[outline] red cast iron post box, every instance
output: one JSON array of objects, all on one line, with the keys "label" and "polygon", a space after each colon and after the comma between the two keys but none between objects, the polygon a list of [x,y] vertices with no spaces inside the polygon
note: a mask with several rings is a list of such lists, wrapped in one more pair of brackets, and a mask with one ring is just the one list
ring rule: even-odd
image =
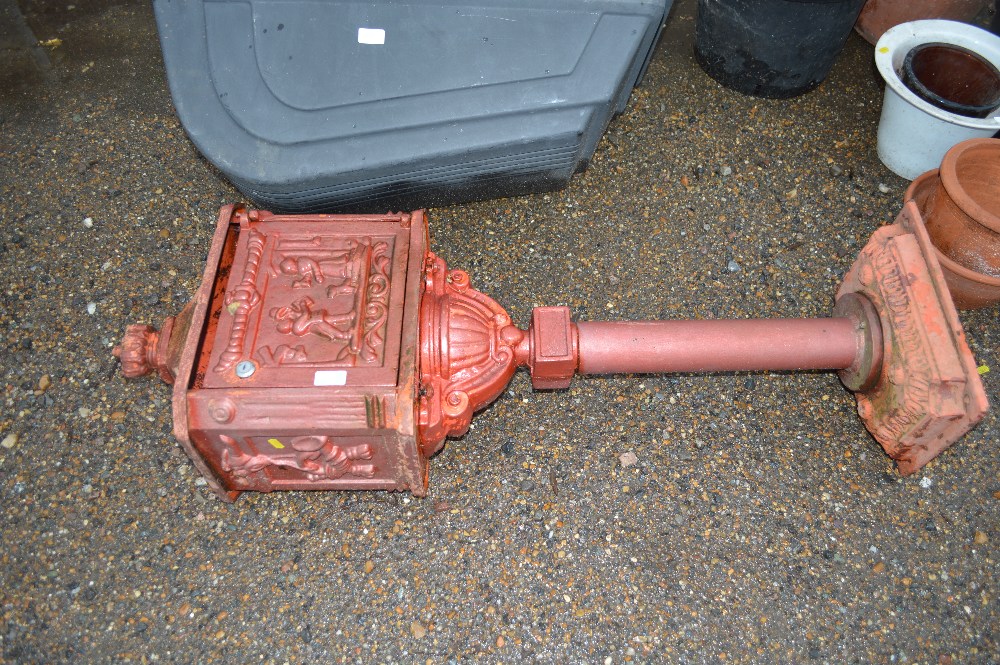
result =
[{"label": "red cast iron post box", "polygon": [[466,272],[449,269],[429,248],[423,213],[379,215],[278,215],[231,206],[222,209],[201,286],[191,304],[156,330],[146,325],[131,325],[116,350],[127,378],[156,372],[173,387],[174,433],[212,488],[227,501],[246,490],[309,489],[387,489],[426,493],[428,460],[449,437],[466,433],[474,413],[498,398],[519,366],[528,366],[536,389],[567,388],[574,374],[828,369],[838,371],[843,383],[856,394],[860,418],[904,474],[914,472],[973,427],[987,412],[987,399],[916,205],[908,203],[895,223],[877,230],[844,279],[831,318],[710,321],[576,322],[565,307],[536,307],[527,331],[517,328],[500,304],[472,288]]}]

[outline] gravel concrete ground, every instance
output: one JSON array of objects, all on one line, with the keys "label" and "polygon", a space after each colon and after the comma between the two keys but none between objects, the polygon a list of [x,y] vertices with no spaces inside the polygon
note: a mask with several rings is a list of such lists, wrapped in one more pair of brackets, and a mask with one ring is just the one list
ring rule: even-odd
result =
[{"label": "gravel concrete ground", "polygon": [[[997,663],[1000,635],[997,570],[1000,498],[996,413],[915,477],[902,478],[856,417],[854,400],[831,373],[581,378],[566,392],[533,394],[525,376],[433,461],[429,498],[382,493],[286,493],[244,496],[232,506],[214,500],[170,435],[168,389],[153,379],[125,382],[109,352],[128,322],[157,322],[178,310],[197,286],[218,207],[240,197],[189,143],[171,108],[149,3],[79,2],[72,12],[42,1],[23,5],[38,39],[55,39],[52,80],[14,79],[0,91],[0,250],[2,261],[0,464],[0,661],[14,663],[558,662]],[[895,218],[906,183],[880,165],[873,146],[881,95],[870,46],[853,35],[829,80],[816,91],[792,101],[754,100],[723,89],[702,73],[692,57],[694,2],[685,0],[674,10],[642,88],[607,132],[588,171],[562,192],[431,210],[433,248],[525,324],[534,304],[568,304],[583,318],[825,316],[839,280],[872,231]],[[1000,323],[995,309],[961,314],[977,362],[995,368],[983,377],[993,404],[1000,403]],[[638,463],[624,468],[619,456],[632,452]]]}]

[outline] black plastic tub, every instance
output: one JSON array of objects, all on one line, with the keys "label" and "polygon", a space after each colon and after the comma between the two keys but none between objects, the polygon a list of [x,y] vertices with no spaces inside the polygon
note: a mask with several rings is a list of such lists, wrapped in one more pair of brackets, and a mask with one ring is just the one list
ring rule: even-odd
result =
[{"label": "black plastic tub", "polygon": [[699,0],[695,54],[700,65],[712,78],[727,87],[747,95],[771,98],[788,98],[803,94],[815,88],[825,79],[842,49],[866,0]]},{"label": "black plastic tub", "polygon": [[557,189],[586,166],[612,117],[624,109],[632,89],[644,72],[671,0],[485,0],[388,2],[372,0],[153,0],[171,94],[181,122],[198,150],[258,205],[278,211],[382,212]]}]

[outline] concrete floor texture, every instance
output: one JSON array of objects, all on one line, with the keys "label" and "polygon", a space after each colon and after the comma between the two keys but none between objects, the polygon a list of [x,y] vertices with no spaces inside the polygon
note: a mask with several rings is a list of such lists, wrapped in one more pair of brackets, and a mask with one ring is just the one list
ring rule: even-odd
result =
[{"label": "concrete floor texture", "polygon": [[[234,505],[215,500],[171,435],[169,389],[153,378],[126,382],[110,352],[128,322],[157,323],[180,309],[197,287],[219,206],[242,198],[192,147],[172,109],[149,2],[79,2],[73,10],[38,2],[21,4],[38,40],[49,40],[50,76],[8,79],[0,91],[0,386],[0,498],[0,661],[7,663],[440,663],[461,662],[646,663],[998,663],[1000,629],[997,575],[1000,503],[997,412],[915,476],[902,478],[856,416],[855,401],[833,373],[582,377],[563,392],[533,392],[523,372],[472,428],[433,459],[428,498],[381,492],[244,494]],[[881,166],[874,149],[882,93],[869,45],[853,34],[825,84],[787,102],[749,98],[718,86],[693,61],[694,1],[675,6],[643,84],[609,128],[589,168],[562,191],[430,210],[432,246],[451,266],[469,270],[474,286],[497,299],[523,328],[534,305],[569,305],[581,320],[828,316],[839,280],[874,229],[896,218],[907,183]],[[1000,321],[994,308],[960,314],[991,401],[1000,404]]]}]

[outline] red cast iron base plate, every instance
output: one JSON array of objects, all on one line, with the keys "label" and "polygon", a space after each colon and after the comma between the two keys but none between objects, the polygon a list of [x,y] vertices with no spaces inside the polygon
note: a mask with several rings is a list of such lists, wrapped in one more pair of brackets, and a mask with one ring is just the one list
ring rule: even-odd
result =
[{"label": "red cast iron base plate", "polygon": [[849,293],[864,294],[874,305],[881,321],[885,363],[878,381],[871,388],[856,393],[858,411],[868,430],[898,464],[899,472],[905,475],[915,472],[976,425],[984,416],[989,406],[978,371],[918,209],[912,201],[907,203],[894,223],[876,231],[845,278],[837,294],[838,301]]}]

